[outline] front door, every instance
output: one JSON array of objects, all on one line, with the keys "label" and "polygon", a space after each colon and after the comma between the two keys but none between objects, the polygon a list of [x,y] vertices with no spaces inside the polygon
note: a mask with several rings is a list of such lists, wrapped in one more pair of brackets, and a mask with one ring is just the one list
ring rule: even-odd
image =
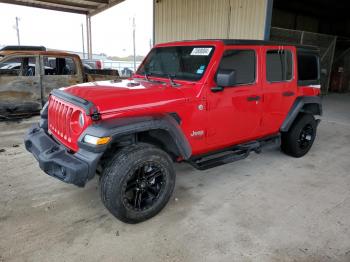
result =
[{"label": "front door", "polygon": [[259,75],[260,48],[242,48],[235,46],[234,48],[230,47],[226,49],[220,62],[219,69],[229,69],[235,71],[236,84],[230,87],[226,87],[220,92],[214,92],[208,91],[208,101],[209,127],[207,133],[207,139],[208,143],[214,145],[219,148],[248,141],[256,137],[261,118],[261,87],[259,83],[260,73]]},{"label": "front door", "polygon": [[0,113],[6,115],[10,114],[29,113],[35,112],[40,110],[42,105],[40,79],[40,69],[38,56],[28,55],[11,55],[1,60],[0,65]]}]

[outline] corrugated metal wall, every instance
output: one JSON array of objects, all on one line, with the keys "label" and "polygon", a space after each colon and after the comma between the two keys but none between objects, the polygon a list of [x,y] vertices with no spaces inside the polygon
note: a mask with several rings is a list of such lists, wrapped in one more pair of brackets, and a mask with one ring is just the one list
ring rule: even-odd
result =
[{"label": "corrugated metal wall", "polygon": [[225,38],[248,39],[263,39],[264,35],[267,3],[268,0],[155,0],[155,39],[156,43],[188,39]]}]

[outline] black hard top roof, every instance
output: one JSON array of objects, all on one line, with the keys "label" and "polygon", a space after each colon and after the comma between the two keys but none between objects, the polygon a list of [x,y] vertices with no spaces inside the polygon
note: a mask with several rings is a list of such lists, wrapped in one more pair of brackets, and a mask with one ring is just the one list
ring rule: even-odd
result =
[{"label": "black hard top roof", "polygon": [[300,49],[304,49],[312,51],[319,51],[319,48],[315,46],[297,44],[293,43],[283,42],[267,41],[263,40],[256,40],[236,39],[202,39],[200,40],[213,41],[220,41],[224,43],[224,45],[270,45],[275,46],[273,45],[280,46],[294,46]]}]

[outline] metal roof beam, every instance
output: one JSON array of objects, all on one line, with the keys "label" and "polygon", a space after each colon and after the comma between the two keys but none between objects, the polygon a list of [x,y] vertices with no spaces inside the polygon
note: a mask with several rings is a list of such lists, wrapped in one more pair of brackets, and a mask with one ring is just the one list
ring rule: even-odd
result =
[{"label": "metal roof beam", "polygon": [[4,3],[24,6],[52,10],[79,14],[83,14],[93,16],[106,10],[126,0],[82,0],[78,1],[68,0],[0,0],[0,3]]},{"label": "metal roof beam", "polygon": [[89,13],[92,17],[93,16],[106,10],[120,3],[126,1],[124,0],[109,0],[109,3],[104,5],[103,6],[98,8],[94,10]]},{"label": "metal roof beam", "polygon": [[109,2],[109,0],[82,0],[85,2],[90,2],[100,4],[108,4]]},{"label": "metal roof beam", "polygon": [[96,9],[96,5],[86,4],[79,3],[71,1],[57,0],[35,0],[34,3],[38,3],[41,4],[41,3],[50,5],[51,4],[57,5],[66,6],[69,8],[73,8],[90,9]]},{"label": "metal roof beam", "polygon": [[51,10],[58,11],[74,13],[79,14],[88,14],[88,10],[84,10],[73,8],[61,6],[57,6],[45,4],[36,3],[30,2],[26,2],[15,0],[0,0],[0,3],[2,3],[18,5],[29,7],[33,7],[38,8]]}]

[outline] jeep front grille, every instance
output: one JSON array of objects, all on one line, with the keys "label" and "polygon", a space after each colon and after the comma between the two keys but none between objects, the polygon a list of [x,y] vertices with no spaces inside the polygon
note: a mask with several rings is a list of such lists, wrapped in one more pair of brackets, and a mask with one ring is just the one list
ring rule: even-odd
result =
[{"label": "jeep front grille", "polygon": [[74,105],[52,95],[49,97],[48,118],[48,124],[49,132],[60,142],[70,149],[74,151],[78,150],[78,142],[79,137],[83,131],[83,129],[78,131],[72,129],[72,116],[78,112],[83,112],[80,108]]},{"label": "jeep front grille", "polygon": [[70,143],[72,141],[70,125],[70,120],[73,113],[73,107],[72,107],[52,96],[50,98],[50,104],[48,113],[49,121],[49,125],[50,131],[56,135],[58,137],[60,137]]}]

